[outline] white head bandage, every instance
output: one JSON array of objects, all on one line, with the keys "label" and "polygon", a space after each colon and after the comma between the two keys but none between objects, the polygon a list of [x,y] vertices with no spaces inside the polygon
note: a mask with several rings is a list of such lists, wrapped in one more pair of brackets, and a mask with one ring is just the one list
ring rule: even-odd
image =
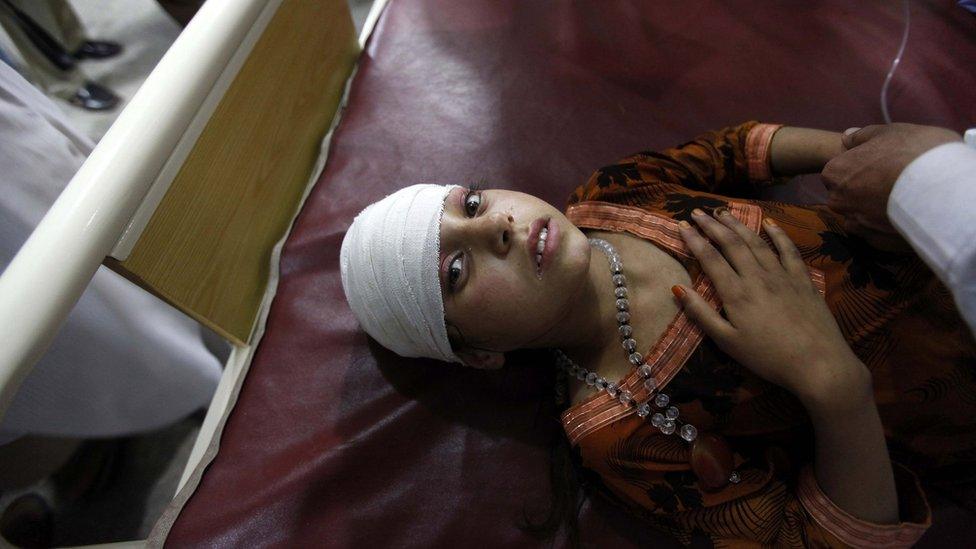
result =
[{"label": "white head bandage", "polygon": [[340,256],[341,279],[346,298],[358,320],[368,334],[385,347],[404,357],[427,357],[454,362],[462,362],[451,350],[447,334],[439,276],[439,249],[440,223],[446,196],[455,186],[419,184],[402,189],[367,207],[356,217],[343,240]]}]

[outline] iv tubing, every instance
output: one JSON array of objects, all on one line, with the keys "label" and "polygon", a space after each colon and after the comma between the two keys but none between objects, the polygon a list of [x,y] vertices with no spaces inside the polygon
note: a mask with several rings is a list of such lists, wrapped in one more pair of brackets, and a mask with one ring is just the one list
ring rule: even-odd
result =
[{"label": "iv tubing", "polygon": [[895,57],[887,74],[881,89],[880,99],[881,109],[885,123],[890,124],[892,121],[888,111],[887,100],[887,90],[891,80],[902,58],[907,42],[910,26],[910,17],[909,0],[903,0],[904,10],[905,26],[899,49]]}]

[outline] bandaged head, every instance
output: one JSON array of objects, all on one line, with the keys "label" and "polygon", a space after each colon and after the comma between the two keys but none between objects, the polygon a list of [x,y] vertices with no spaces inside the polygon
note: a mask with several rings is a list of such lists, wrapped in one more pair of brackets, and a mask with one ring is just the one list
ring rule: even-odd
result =
[{"label": "bandaged head", "polygon": [[340,254],[341,279],[346,298],[358,320],[367,333],[385,347],[404,357],[426,357],[453,362],[461,362],[451,349],[445,323],[443,302],[438,274],[440,225],[446,196],[455,186],[419,184],[402,189],[367,207],[354,220],[343,241]]}]

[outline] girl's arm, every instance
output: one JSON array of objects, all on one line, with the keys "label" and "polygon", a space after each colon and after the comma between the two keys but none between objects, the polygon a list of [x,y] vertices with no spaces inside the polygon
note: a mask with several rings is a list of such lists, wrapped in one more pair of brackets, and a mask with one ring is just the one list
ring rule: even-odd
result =
[{"label": "girl's arm", "polygon": [[824,494],[838,506],[858,518],[877,524],[894,524],[900,521],[893,472],[880,419],[869,382],[863,385],[836,385],[826,394],[801,399],[814,425],[815,437],[814,471],[817,482]]},{"label": "girl's arm", "polygon": [[570,199],[570,203],[591,200],[630,202],[625,195],[633,195],[635,200],[646,200],[646,188],[664,184],[676,185],[726,196],[755,198],[758,189],[781,181],[774,177],[819,172],[827,161],[843,151],[840,133],[800,128],[784,127],[753,121],[704,133],[685,143],[659,152],[645,151],[627,157],[594,173],[586,183],[577,188]]},{"label": "girl's arm", "polygon": [[821,130],[795,127],[781,127],[773,136],[770,145],[770,167],[774,176],[789,176],[808,173],[819,173],[827,162],[846,150],[842,144],[842,133]]},{"label": "girl's arm", "polygon": [[569,201],[573,203],[588,200],[599,200],[630,203],[646,200],[646,189],[662,185],[675,185],[730,197],[754,197],[758,188],[770,184],[769,146],[772,133],[778,126],[750,121],[739,125],[702,133],[691,140],[677,146],[659,151],[645,151],[628,156],[611,165],[600,168],[582,185],[575,190]]}]

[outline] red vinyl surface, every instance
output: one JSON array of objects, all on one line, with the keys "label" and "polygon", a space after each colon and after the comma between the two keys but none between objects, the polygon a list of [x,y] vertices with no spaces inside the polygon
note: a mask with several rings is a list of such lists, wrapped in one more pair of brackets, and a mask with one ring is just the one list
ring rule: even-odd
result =
[{"label": "red vinyl surface", "polygon": [[[484,372],[397,357],[367,340],[344,300],[337,267],[344,232],[361,208],[401,187],[420,182],[469,184],[484,179],[488,185],[530,192],[558,204],[596,168],[635,151],[676,145],[702,131],[752,119],[837,130],[880,122],[879,91],[903,32],[902,3],[885,0],[635,2],[631,1],[390,0],[367,47],[324,172],[303,209],[282,254],[280,283],[263,339],[224,432],[219,453],[172,528],[167,543],[172,546],[248,546],[477,547],[543,546],[513,526],[525,506],[537,510],[548,502],[548,443],[554,427],[535,414],[546,385],[544,355],[524,355],[502,372]],[[951,1],[912,1],[911,37],[888,95],[895,120],[944,125],[959,130],[976,124],[976,18]],[[601,500],[591,499],[583,505],[581,532],[590,546],[670,547],[675,544]],[[975,516],[933,494],[935,524],[920,546],[976,545]],[[823,195],[816,179],[775,193],[778,198],[807,201]]]}]

